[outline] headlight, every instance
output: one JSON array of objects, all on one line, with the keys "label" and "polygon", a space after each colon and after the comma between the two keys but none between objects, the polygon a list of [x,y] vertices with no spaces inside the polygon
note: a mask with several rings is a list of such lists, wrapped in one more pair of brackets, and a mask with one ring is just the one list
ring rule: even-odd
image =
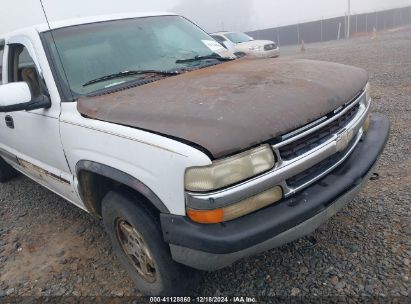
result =
[{"label": "headlight", "polygon": [[256,211],[265,207],[273,204],[281,200],[283,196],[283,190],[279,185],[264,192],[244,200],[238,203],[222,208],[210,210],[198,210],[189,208],[187,211],[188,216],[192,221],[203,224],[212,224],[224,222],[232,220],[238,218]]},{"label": "headlight", "polygon": [[263,47],[261,46],[252,46],[254,47],[249,47],[249,50],[252,51],[262,51]]},{"label": "headlight", "polygon": [[370,101],[371,97],[371,88],[369,83],[368,82],[365,88],[366,98],[366,102],[368,103]]},{"label": "headlight", "polygon": [[209,166],[187,168],[185,175],[185,187],[187,191],[202,192],[214,190],[226,187],[245,180],[267,171],[273,168],[275,163],[275,158],[272,150],[269,145],[264,145],[252,150],[221,160],[215,161]]}]

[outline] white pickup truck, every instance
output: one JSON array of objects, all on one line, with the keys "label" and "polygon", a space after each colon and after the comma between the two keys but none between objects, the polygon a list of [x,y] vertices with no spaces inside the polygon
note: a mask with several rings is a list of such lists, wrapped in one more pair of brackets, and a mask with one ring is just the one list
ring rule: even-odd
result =
[{"label": "white pickup truck", "polygon": [[281,245],[310,233],[338,211],[364,186],[386,144],[389,132],[389,121],[382,116],[369,114],[371,103],[367,72],[358,68],[332,63],[303,60],[267,60],[237,59],[202,30],[185,18],[171,14],[152,13],[93,17],[40,24],[0,36],[0,181],[5,182],[20,172],[103,221],[115,251],[141,291],[146,295],[183,294],[196,283],[197,269],[210,271],[222,268],[240,259]]}]

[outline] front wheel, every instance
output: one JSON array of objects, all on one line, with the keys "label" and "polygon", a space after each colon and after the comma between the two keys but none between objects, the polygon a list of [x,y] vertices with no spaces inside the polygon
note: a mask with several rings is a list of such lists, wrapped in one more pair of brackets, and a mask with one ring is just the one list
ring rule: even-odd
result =
[{"label": "front wheel", "polygon": [[3,183],[8,181],[14,177],[18,175],[18,172],[12,167],[7,163],[0,157],[0,183]]},{"label": "front wheel", "polygon": [[171,258],[169,247],[163,240],[158,217],[150,210],[145,206],[145,202],[131,192],[124,190],[117,190],[107,194],[102,203],[102,211],[103,221],[107,232],[111,239],[114,251],[127,270],[141,292],[145,295],[157,296],[160,295],[186,295],[190,293],[199,279],[199,272],[175,262]]}]

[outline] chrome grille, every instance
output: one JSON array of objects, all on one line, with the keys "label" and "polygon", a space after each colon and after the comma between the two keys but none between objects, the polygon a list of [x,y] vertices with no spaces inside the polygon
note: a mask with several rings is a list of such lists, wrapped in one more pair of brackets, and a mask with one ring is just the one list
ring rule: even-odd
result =
[{"label": "chrome grille", "polygon": [[289,160],[295,158],[304,154],[314,149],[322,144],[328,140],[336,133],[344,128],[353,118],[357,113],[361,105],[357,104],[353,107],[343,115],[339,117],[336,120],[314,132],[289,144],[284,146],[279,149],[280,154],[283,160]]},{"label": "chrome grille", "polygon": [[277,144],[272,145],[279,161],[276,170],[280,172],[285,171],[293,172],[293,174],[289,174],[282,184],[285,196],[287,197],[301,190],[316,181],[335,168],[344,160],[349,156],[358,143],[362,135],[362,127],[369,112],[370,104],[365,99],[366,95],[364,90],[354,99],[333,113],[318,121],[319,122],[308,128],[304,127],[283,136],[284,140]]},{"label": "chrome grille", "polygon": [[294,188],[299,188],[305,185],[331,168],[337,164],[343,161],[349,152],[357,142],[356,140],[352,140],[349,146],[343,151],[337,153],[327,158],[319,163],[308,169],[286,180],[287,186]]}]

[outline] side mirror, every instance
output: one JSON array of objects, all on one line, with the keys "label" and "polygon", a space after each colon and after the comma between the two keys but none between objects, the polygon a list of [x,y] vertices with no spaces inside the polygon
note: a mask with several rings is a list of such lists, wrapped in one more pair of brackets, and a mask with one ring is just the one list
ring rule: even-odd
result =
[{"label": "side mirror", "polygon": [[49,108],[51,105],[51,101],[47,96],[43,95],[33,99],[29,88],[28,84],[24,82],[15,82],[17,83],[12,83],[0,85],[0,112],[28,111],[38,109],[45,108]]}]

